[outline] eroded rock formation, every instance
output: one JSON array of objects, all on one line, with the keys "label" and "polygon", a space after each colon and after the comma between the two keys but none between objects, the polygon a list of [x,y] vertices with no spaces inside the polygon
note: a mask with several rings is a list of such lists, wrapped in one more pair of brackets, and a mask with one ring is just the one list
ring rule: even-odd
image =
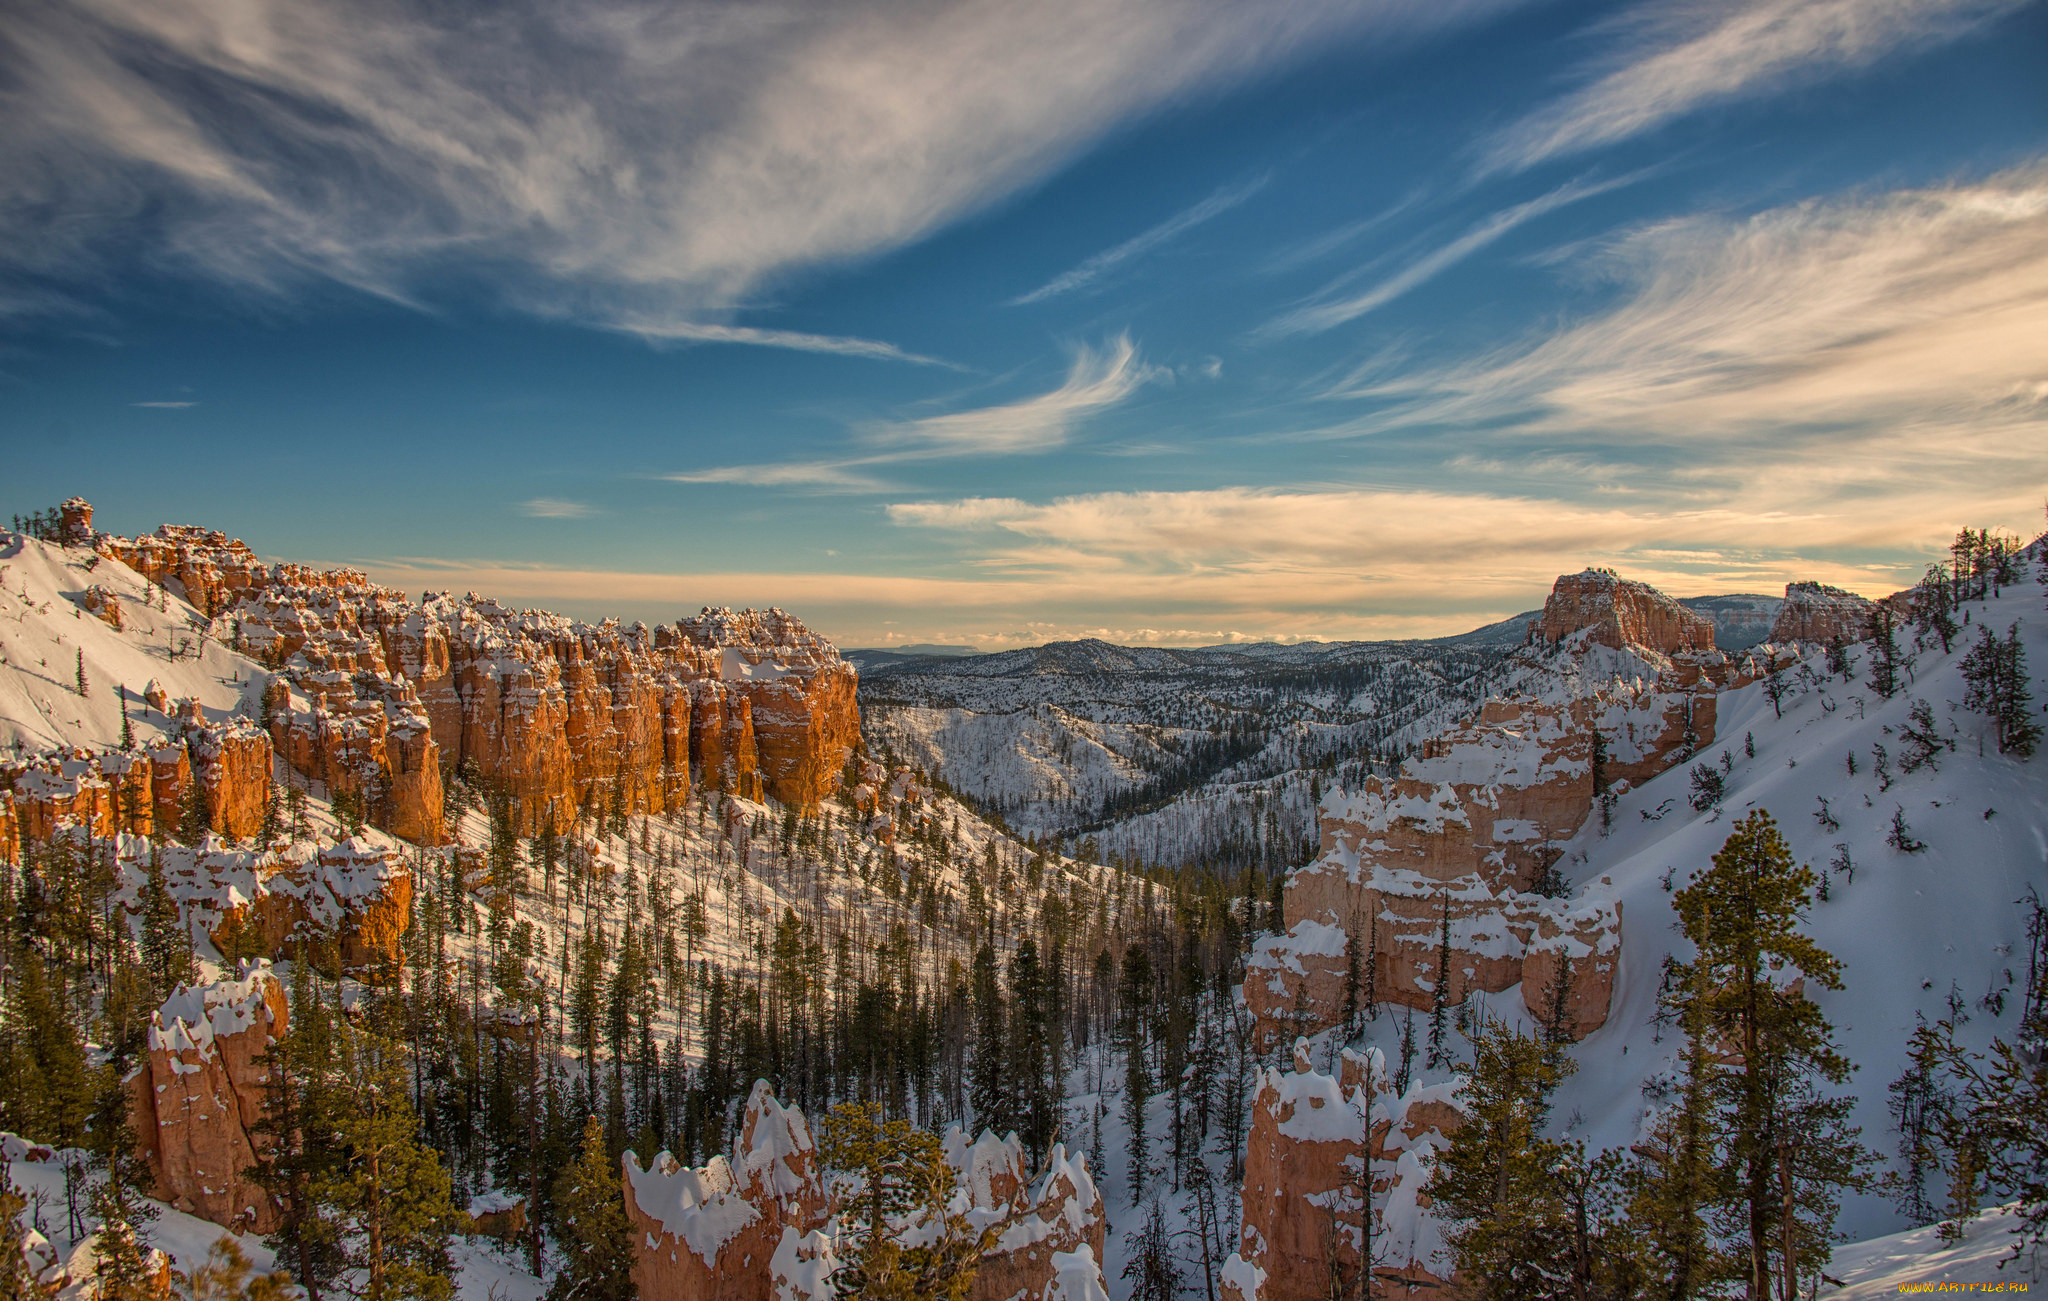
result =
[{"label": "eroded rock formation", "polygon": [[1367,1250],[1368,1206],[1374,1295],[1402,1300],[1446,1287],[1450,1272],[1436,1224],[1425,1215],[1430,1161],[1462,1120],[1451,1084],[1415,1085],[1399,1098],[1392,1094],[1380,1055],[1344,1052],[1337,1078],[1313,1070],[1306,1041],[1297,1041],[1291,1071],[1268,1068],[1259,1077],[1247,1142],[1239,1250],[1224,1263],[1220,1278],[1223,1301],[1309,1301],[1329,1295],[1362,1295],[1360,1276]]},{"label": "eroded rock formation", "polygon": [[275,668],[278,676],[267,699],[271,739],[296,770],[359,798],[374,823],[408,839],[434,844],[443,839],[441,765],[459,765],[510,793],[524,829],[566,828],[580,812],[660,812],[677,806],[692,780],[746,797],[809,807],[833,792],[858,738],[855,670],[826,642],[783,611],[709,609],[668,626],[587,624],[537,611],[517,611],[475,595],[429,594],[416,603],[352,570],[264,564],[244,543],[217,532],[167,525],[142,538],[96,537],[97,549],[187,597],[213,620],[211,633]]},{"label": "eroded rock formation", "polygon": [[270,1082],[266,1058],[271,1042],[287,1032],[286,991],[266,962],[242,965],[237,978],[178,988],[152,1017],[148,1038],[149,1060],[128,1081],[138,1146],[154,1177],[159,1197],[181,1210],[241,1232],[268,1233],[278,1225],[279,1207],[252,1176],[266,1141],[261,1129]]},{"label": "eroded rock formation", "polygon": [[399,960],[399,939],[408,925],[414,885],[410,868],[396,852],[361,837],[330,844],[299,842],[257,849],[236,848],[210,835],[195,848],[151,842],[149,838],[123,834],[112,839],[122,905],[132,913],[139,910],[153,860],[184,925],[207,938],[224,958],[253,957],[281,960],[295,957],[303,946],[313,963],[326,972],[344,971],[366,981],[378,980]]},{"label": "eroded rock formation", "polygon": [[[831,1212],[808,1127],[799,1110],[777,1104],[764,1080],[755,1084],[733,1154],[690,1170],[664,1151],[645,1167],[630,1151],[621,1161],[626,1202],[638,1254],[633,1273],[643,1301],[708,1301],[712,1298],[763,1301],[780,1296],[820,1296],[833,1265],[836,1245],[824,1230]],[[971,1296],[977,1301],[1064,1295],[1087,1301],[1089,1280],[1100,1286],[1099,1268],[1088,1269],[1102,1258],[1107,1227],[1104,1203],[1082,1160],[1056,1144],[1035,1177],[1028,1178],[1024,1151],[1014,1135],[1002,1141],[989,1132],[970,1144],[956,1125],[943,1138],[944,1151],[957,1176],[952,1208],[975,1231],[994,1230],[995,1242],[982,1259]]]},{"label": "eroded rock formation", "polygon": [[1800,643],[1825,645],[1837,640],[1846,644],[1860,641],[1869,635],[1870,620],[1878,604],[1855,593],[1816,582],[1796,582],[1787,585],[1785,596],[1772,625],[1768,641],[1782,645]]},{"label": "eroded rock formation", "polygon": [[1097,1263],[1103,1259],[1107,1227],[1105,1206],[1081,1156],[1069,1156],[1064,1146],[1056,1143],[1036,1178],[1027,1181],[1024,1149],[1014,1134],[1001,1141],[989,1130],[971,1145],[957,1125],[944,1136],[947,1159],[954,1167],[968,1223],[975,1231],[994,1227],[998,1238],[979,1266],[972,1294],[973,1301],[1009,1301],[1010,1297],[1044,1297],[1063,1267],[1074,1270],[1080,1252]]},{"label": "eroded rock formation", "polygon": [[1644,584],[1590,570],[1559,578],[1540,620],[1541,641],[1520,651],[1508,677],[1524,694],[1487,701],[1476,715],[1424,742],[1394,776],[1369,776],[1358,789],[1326,795],[1320,815],[1320,855],[1290,876],[1283,901],[1288,933],[1265,942],[1248,961],[1246,991],[1263,1048],[1337,1023],[1348,1000],[1430,1008],[1441,980],[1448,1003],[1517,986],[1530,1016],[1578,1039],[1606,1020],[1621,941],[1621,914],[1603,880],[1565,898],[1553,868],[1607,791],[1624,791],[1689,758],[1716,736],[1718,692],[1752,681],[1754,669],[1712,649],[1712,623]]},{"label": "eroded rock formation", "polygon": [[1589,642],[1614,649],[1639,648],[1666,655],[1682,652],[1710,652],[1714,651],[1713,620],[1688,609],[1648,584],[1621,578],[1611,570],[1588,569],[1578,574],[1559,577],[1543,610],[1538,632],[1543,641],[1554,644],[1582,630]]},{"label": "eroded rock formation", "polygon": [[788,1238],[793,1259],[803,1239],[822,1228],[828,1216],[826,1196],[808,1126],[799,1110],[776,1103],[765,1081],[758,1081],[751,1094],[731,1159],[716,1155],[705,1167],[687,1169],[664,1151],[645,1169],[630,1150],[622,1158],[626,1206],[637,1252],[633,1275],[641,1301],[772,1301],[776,1294],[773,1265]]},{"label": "eroded rock formation", "polygon": [[[0,814],[0,853],[19,854],[19,840],[45,841],[66,827],[81,828],[97,838],[121,833],[148,836],[177,829],[196,780],[206,824],[217,833],[246,840],[260,833],[272,791],[271,746],[267,736],[245,720],[231,719],[211,725],[196,720],[196,706],[188,710],[182,735],[128,750],[75,747],[0,762],[0,800],[13,814]],[[4,827],[11,821],[19,839],[11,839]]]}]

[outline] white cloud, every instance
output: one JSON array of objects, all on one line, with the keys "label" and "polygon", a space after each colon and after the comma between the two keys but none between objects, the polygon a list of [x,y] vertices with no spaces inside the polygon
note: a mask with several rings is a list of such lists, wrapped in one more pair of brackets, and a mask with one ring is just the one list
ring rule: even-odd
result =
[{"label": "white cloud", "polygon": [[143,401],[131,403],[132,407],[152,409],[183,409],[192,407],[197,405],[196,401],[182,401],[160,400],[156,401]]},{"label": "white cloud", "polygon": [[598,513],[595,507],[580,502],[550,498],[535,498],[521,503],[520,510],[529,517],[555,519],[571,519],[586,518]]},{"label": "white cloud", "polygon": [[1297,308],[1265,324],[1258,333],[1269,336],[1322,332],[1365,314],[1405,294],[1501,238],[1520,225],[1569,204],[1632,183],[1634,176],[1605,182],[1575,181],[1536,198],[1492,214],[1457,238],[1411,262],[1405,269],[1361,294],[1333,300],[1326,298]]},{"label": "white cloud", "polygon": [[[1612,506],[1553,496],[1390,488],[1229,489],[1096,493],[1034,503],[1003,497],[892,504],[887,516],[898,525],[953,532],[989,575],[1050,590],[1091,590],[1147,615],[1165,608],[1228,612],[1356,606],[1359,610],[1429,612],[1493,601],[1521,609],[1557,575],[1599,562],[1680,593],[1763,589],[1814,577],[1867,591],[1890,592],[1916,575],[1921,551],[1935,551],[1955,529],[1954,502],[1937,493],[1897,499],[1878,517],[1851,500],[1799,504],[1797,491],[1755,506],[1738,500]],[[2029,508],[2015,500],[1991,522],[2021,523]],[[1843,558],[1873,547],[1890,552],[1878,558]]]},{"label": "white cloud", "polygon": [[953,365],[942,360],[907,352],[893,344],[851,336],[834,336],[792,331],[709,324],[687,321],[633,318],[616,321],[611,328],[658,342],[726,343],[752,345],[828,354],[946,366]]},{"label": "white cloud", "polygon": [[1701,215],[1634,230],[1593,254],[1589,268],[1620,291],[1609,310],[1493,356],[1437,369],[1365,375],[1336,394],[1393,404],[1349,427],[1353,433],[1422,426],[1507,430],[1497,438],[1588,441],[1618,456],[1653,449],[1650,474],[1725,476],[1754,490],[1856,484],[1880,494],[1922,490],[1934,484],[1995,499],[2015,484],[2034,492],[2048,475],[2048,410],[2037,396],[2048,377],[2048,164],[2037,164],[1972,183],[1789,206],[1742,219]]},{"label": "white cloud", "polygon": [[1485,155],[1488,168],[1516,168],[1619,141],[1716,102],[1777,91],[1800,79],[1870,64],[1898,49],[1952,40],[1985,18],[2015,9],[2026,0],[1713,0],[1666,0],[1634,15],[1632,36],[1604,75],[1505,131],[1490,143]]},{"label": "white cloud", "polygon": [[[1504,7],[1516,0],[1294,0],[1251,7],[1226,0],[871,0],[754,5],[606,0],[568,7],[521,0],[480,10],[401,0],[367,9],[344,0],[86,0],[13,9],[0,56],[9,127],[0,143],[0,268],[70,278],[102,270],[115,246],[260,291],[281,292],[314,275],[411,302],[426,271],[467,266],[519,308],[627,329],[662,320],[723,326],[792,271],[898,247],[1035,181],[1124,120],[1352,36],[1410,36]],[[794,336],[738,334],[732,341],[791,346]]]},{"label": "white cloud", "polygon": [[887,492],[895,486],[860,470],[861,460],[815,460],[720,467],[668,474],[660,476],[672,482],[695,484],[718,484],[801,489],[823,492]]},{"label": "white cloud", "polygon": [[1064,382],[1056,389],[1022,400],[909,420],[866,423],[855,430],[856,443],[869,450],[856,454],[799,461],[726,466],[663,475],[674,482],[790,488],[824,492],[884,492],[898,489],[870,472],[871,467],[959,457],[1043,454],[1066,445],[1081,420],[1127,400],[1142,386],[1166,373],[1143,363],[1127,334],[1107,341],[1101,349],[1077,348]]},{"label": "white cloud", "polygon": [[1133,238],[1091,257],[1036,289],[1009,301],[1011,306],[1027,305],[1082,288],[1122,263],[1151,251],[1184,233],[1238,206],[1264,188],[1270,177],[1262,177],[1245,184],[1221,189],[1198,203]]},{"label": "white cloud", "polygon": [[884,447],[902,448],[908,456],[1005,455],[1044,452],[1065,445],[1075,425],[1085,417],[1123,402],[1158,374],[1139,360],[1137,348],[1126,334],[1108,341],[1102,349],[1077,348],[1065,382],[1058,388],[1025,400],[906,421],[868,425],[861,431],[867,440]]}]

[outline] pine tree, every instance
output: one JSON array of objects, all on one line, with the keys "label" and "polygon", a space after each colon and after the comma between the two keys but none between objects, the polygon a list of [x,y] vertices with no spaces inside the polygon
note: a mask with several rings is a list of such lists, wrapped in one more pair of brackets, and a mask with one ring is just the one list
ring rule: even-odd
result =
[{"label": "pine tree", "polygon": [[1117,1044],[1125,1056],[1124,1114],[1129,1134],[1129,1180],[1133,1202],[1143,1195],[1148,1172],[1147,1112],[1154,1085],[1148,1055],[1147,1015],[1151,1011],[1153,971],[1149,953],[1141,943],[1127,945],[1121,969],[1119,997],[1121,1012]]},{"label": "pine tree", "polygon": [[[1899,1137],[1898,1152],[1904,1167],[1884,1181],[1901,1213],[1916,1226],[1931,1224],[1938,1218],[1927,1199],[1926,1176],[1934,1157],[1932,1143],[1934,1122],[1955,1100],[1929,1058],[1916,1055],[1889,1087],[1889,1110]],[[1928,1029],[1923,1016],[1919,1028]]]},{"label": "pine tree", "polygon": [[188,846],[197,846],[204,838],[210,827],[205,800],[200,788],[201,784],[195,777],[179,795],[179,817],[177,835],[179,842]]},{"label": "pine tree", "polygon": [[1954,602],[1946,566],[1938,563],[1930,567],[1915,593],[1913,608],[1916,625],[1922,634],[1932,633],[1939,639],[1944,654],[1949,654],[1959,626],[1954,618]]},{"label": "pine tree", "polygon": [[1450,897],[1447,889],[1443,895],[1438,948],[1432,982],[1428,1047],[1425,1065],[1430,1069],[1440,1069],[1449,1060],[1446,1039],[1446,1010],[1448,1006],[1452,956],[1450,921]]},{"label": "pine tree", "polygon": [[434,1151],[420,1143],[401,1045],[374,1032],[344,1024],[335,1025],[334,1103],[326,1119],[333,1127],[334,1161],[309,1181],[308,1197],[340,1222],[344,1268],[334,1285],[359,1301],[449,1301],[454,1290],[448,1240],[456,1221],[449,1178]]},{"label": "pine tree", "polygon": [[84,667],[82,649],[76,652],[76,692],[82,698],[89,696],[89,681]]},{"label": "pine tree", "polygon": [[1182,1272],[1173,1252],[1172,1236],[1166,1227],[1165,1212],[1156,1196],[1148,1205],[1145,1220],[1140,1228],[1127,1235],[1130,1253],[1121,1277],[1132,1282],[1131,1301],[1174,1301],[1181,1294]]},{"label": "pine tree", "polygon": [[[1695,964],[1689,973],[1692,988],[1677,992],[1667,983],[1660,1018],[1676,1018],[1686,1041],[1672,1103],[1657,1116],[1625,1175],[1629,1219],[1637,1228],[1650,1269],[1666,1281],[1664,1301],[1689,1301],[1737,1270],[1718,1246],[1707,1220],[1708,1209],[1727,1198],[1728,1175],[1717,1163],[1712,1090],[1716,1068],[1709,1055],[1705,967]],[[1669,976],[1683,979],[1688,973],[1674,965]]]},{"label": "pine tree", "polygon": [[548,1301],[634,1301],[638,1292],[631,1273],[636,1256],[622,1195],[617,1164],[610,1159],[602,1122],[594,1114],[586,1119],[580,1152],[576,1160],[560,1173],[553,1188],[554,1219],[559,1226],[558,1240],[565,1258],[547,1293]]},{"label": "pine tree", "polygon": [[282,1210],[279,1225],[266,1241],[310,1301],[318,1301],[344,1267],[341,1221],[314,1198],[313,1188],[328,1178],[340,1154],[326,1136],[333,1132],[331,1114],[338,1102],[330,1083],[335,1062],[331,1015],[313,987],[310,966],[303,951],[293,960],[287,1034],[271,1044],[265,1060],[269,1090],[257,1131],[264,1141],[266,1158],[254,1175]]},{"label": "pine tree", "polygon": [[120,1181],[109,1179],[96,1183],[89,1194],[93,1215],[100,1225],[95,1238],[95,1276],[97,1301],[154,1301],[156,1293],[151,1284],[147,1258],[148,1248],[141,1231],[155,1211],[133,1188]]},{"label": "pine tree", "polygon": [[134,742],[131,719],[126,707],[125,690],[120,701],[121,711],[121,730],[118,747],[124,751],[134,749]]},{"label": "pine tree", "polygon": [[973,958],[970,991],[972,1006],[973,1049],[970,1064],[968,1099],[979,1127],[1003,1133],[1014,1125],[1004,1064],[1006,1046],[1005,1009],[993,947],[984,942]]},{"label": "pine tree", "polygon": [[1447,1237],[1458,1271],[1481,1301],[1546,1301],[1569,1294],[1573,1275],[1571,1217],[1561,1197],[1560,1171],[1580,1160],[1575,1150],[1543,1136],[1553,1092],[1574,1069],[1570,1059],[1500,1023],[1485,1018],[1473,1036],[1473,1064],[1461,1088],[1467,1117],[1435,1160],[1425,1191],[1450,1227]]},{"label": "pine tree", "polygon": [[[894,1301],[964,1301],[970,1296],[982,1254],[995,1243],[997,1229],[972,1230],[963,1215],[948,1212],[957,1179],[937,1137],[902,1120],[885,1120],[875,1105],[862,1103],[836,1106],[821,1123],[820,1156],[826,1168],[858,1175],[860,1192],[840,1209],[840,1265],[831,1278],[839,1295]],[[919,1245],[904,1247],[904,1240],[914,1238]]]},{"label": "pine tree", "polygon": [[1897,644],[1895,621],[1889,608],[1881,603],[1873,607],[1870,617],[1868,632],[1872,648],[1868,686],[1882,698],[1888,700],[1900,691],[1900,651]]},{"label": "pine tree", "polygon": [[193,978],[190,936],[184,933],[177,904],[168,891],[158,851],[152,846],[144,885],[140,895],[141,913],[140,957],[157,999],[165,998],[179,984]]},{"label": "pine tree", "polygon": [[1849,653],[1848,646],[1839,632],[1834,632],[1826,644],[1825,665],[1828,676],[1839,676],[1845,684],[1849,682],[1853,671],[1853,667]]},{"label": "pine tree", "polygon": [[1938,757],[1944,748],[1952,748],[1952,744],[1940,735],[1931,706],[1924,700],[1915,699],[1909,710],[1908,721],[1900,728],[1901,748],[1901,771],[1910,774],[1925,766],[1938,771]]},{"label": "pine tree", "polygon": [[1982,712],[1991,718],[1999,751],[2029,758],[2038,746],[2042,731],[2033,720],[2031,693],[2023,648],[2015,621],[2003,642],[1986,625],[1980,625],[1978,640],[1962,660],[1961,670],[1966,682],[1965,707]]},{"label": "pine tree", "polygon": [[1768,1301],[1775,1279],[1780,1301],[1796,1301],[1800,1278],[1815,1276],[1823,1264],[1841,1191],[1865,1187],[1870,1157],[1846,1122],[1850,1100],[1820,1096],[1818,1085],[1844,1083],[1852,1067],[1834,1046],[1831,1027],[1815,1002],[1792,985],[1792,975],[1823,989],[1841,989],[1841,963],[1800,931],[1815,881],[1811,868],[1797,866],[1768,812],[1760,810],[1739,822],[1709,867],[1673,899],[1686,936],[1698,950],[1693,963],[1674,966],[1672,986],[1684,1023],[1740,1060],[1714,1077],[1710,1092],[1720,1144],[1719,1163],[1731,1173],[1732,1183],[1715,1208],[1715,1223],[1742,1254],[1741,1280],[1750,1301]]},{"label": "pine tree", "polygon": [[1036,942],[1028,936],[1020,942],[1012,961],[1012,1004],[1009,1028],[1008,1075],[1020,1093],[1016,1108],[1025,1150],[1034,1157],[1050,1148],[1057,1122],[1058,1097],[1048,1080],[1051,1052],[1045,1014],[1048,996],[1046,976],[1039,962]]},{"label": "pine tree", "polygon": [[251,1279],[251,1263],[233,1235],[222,1235],[210,1246],[206,1257],[193,1271],[183,1291],[185,1301],[286,1301],[290,1296],[291,1276],[285,1271],[277,1271]]}]

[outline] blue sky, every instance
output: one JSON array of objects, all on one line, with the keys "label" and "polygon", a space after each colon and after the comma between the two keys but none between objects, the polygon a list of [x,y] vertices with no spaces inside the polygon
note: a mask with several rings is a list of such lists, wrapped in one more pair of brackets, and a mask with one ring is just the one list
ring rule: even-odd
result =
[{"label": "blue sky", "polygon": [[1556,573],[1604,563],[1682,594],[1773,589],[1803,577],[1881,593],[1910,581],[1960,524],[2038,532],[2048,483],[2048,6],[2001,0],[1357,0],[997,0],[477,7],[294,0],[83,0],[11,7],[0,44],[0,441],[12,511],[84,493],[110,529],[207,522],[277,557],[358,564],[395,586],[476,589],[529,605],[658,621],[708,604],[782,604],[850,646],[938,640],[998,647],[1080,635],[1169,643],[1443,634],[1534,606]]}]

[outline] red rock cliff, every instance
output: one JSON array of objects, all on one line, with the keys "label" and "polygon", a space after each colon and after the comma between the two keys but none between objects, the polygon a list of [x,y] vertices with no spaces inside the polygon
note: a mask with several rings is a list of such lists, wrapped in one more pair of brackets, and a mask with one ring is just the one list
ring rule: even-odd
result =
[{"label": "red rock cliff", "polygon": [[419,602],[369,583],[362,572],[264,564],[244,543],[217,532],[167,525],[142,538],[96,537],[98,550],[181,592],[214,618],[214,633],[278,670],[269,714],[272,740],[296,770],[362,797],[374,822],[406,838],[433,844],[443,838],[440,769],[444,760],[506,786],[527,828],[566,828],[580,811],[658,812],[676,807],[693,779],[733,793],[808,807],[834,792],[857,739],[856,672],[832,646],[785,612],[714,609],[660,628],[582,623],[542,612],[517,611],[475,595],[429,594]]}]

